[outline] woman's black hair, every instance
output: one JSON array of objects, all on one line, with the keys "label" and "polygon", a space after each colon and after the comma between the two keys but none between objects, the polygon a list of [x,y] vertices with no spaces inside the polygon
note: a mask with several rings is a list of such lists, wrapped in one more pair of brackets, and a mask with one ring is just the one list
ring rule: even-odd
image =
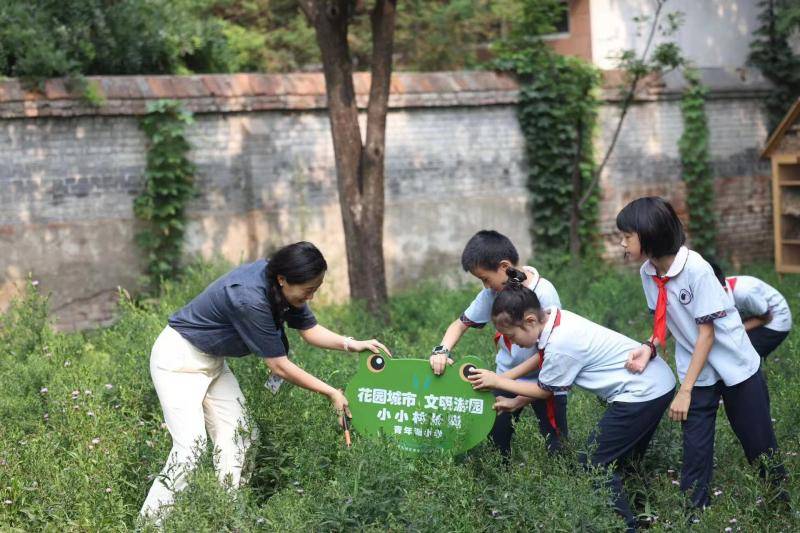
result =
[{"label": "woman's black hair", "polygon": [[638,233],[642,251],[647,257],[656,258],[676,254],[686,240],[683,226],[674,209],[670,203],[659,197],[642,197],[631,202],[622,209],[616,217],[616,224],[618,229],[623,232]]},{"label": "woman's black hair", "polygon": [[506,325],[519,325],[523,322],[525,314],[533,312],[540,316],[541,312],[541,305],[538,298],[534,292],[523,285],[526,278],[525,273],[510,266],[506,271],[508,275],[508,279],[502,290],[498,292],[492,307],[492,319],[496,322],[500,316]]},{"label": "woman's black hair", "polygon": [[287,303],[280,289],[277,277],[282,275],[290,285],[309,282],[317,278],[327,270],[327,264],[321,252],[313,243],[302,241],[282,247],[269,258],[266,270],[266,276],[270,285],[269,294],[270,300],[277,309],[278,315],[282,315]]},{"label": "woman's black hair", "polygon": [[477,267],[494,272],[499,268],[501,261],[506,260],[515,266],[519,260],[519,254],[510,239],[504,235],[494,230],[481,230],[471,237],[465,246],[461,259],[462,267],[465,272],[473,272]]}]

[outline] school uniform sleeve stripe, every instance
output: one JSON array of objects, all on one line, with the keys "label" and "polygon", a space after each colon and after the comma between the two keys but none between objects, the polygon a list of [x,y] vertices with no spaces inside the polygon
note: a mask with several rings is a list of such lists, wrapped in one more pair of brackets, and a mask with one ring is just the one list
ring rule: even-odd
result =
[{"label": "school uniform sleeve stripe", "polygon": [[695,319],[695,323],[699,325],[701,324],[705,324],[713,322],[713,321],[727,316],[727,311],[723,310],[711,314],[696,318]]},{"label": "school uniform sleeve stripe", "polygon": [[551,392],[555,393],[568,391],[571,389],[571,385],[564,386],[560,386],[548,385],[542,382],[543,381],[538,381],[538,386],[542,389]]},{"label": "school uniform sleeve stripe", "polygon": [[467,315],[462,313],[460,317],[461,322],[466,326],[468,327],[475,328],[479,329],[484,327],[487,324],[473,321],[466,316]]}]

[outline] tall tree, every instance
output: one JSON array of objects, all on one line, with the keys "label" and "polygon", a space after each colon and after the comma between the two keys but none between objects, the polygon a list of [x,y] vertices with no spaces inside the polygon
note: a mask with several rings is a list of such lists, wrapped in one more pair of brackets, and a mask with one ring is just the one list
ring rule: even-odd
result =
[{"label": "tall tree", "polygon": [[354,17],[366,10],[362,0],[299,0],[300,5],[315,33],[322,57],[330,122],[336,161],[337,182],[345,235],[350,291],[353,298],[365,301],[369,310],[384,317],[387,294],[383,249],[385,132],[392,65],[392,59],[396,13],[396,0],[375,0],[369,14],[372,33],[371,85],[367,109],[366,142],[362,143],[354,86],[352,60],[347,37],[349,26]]}]

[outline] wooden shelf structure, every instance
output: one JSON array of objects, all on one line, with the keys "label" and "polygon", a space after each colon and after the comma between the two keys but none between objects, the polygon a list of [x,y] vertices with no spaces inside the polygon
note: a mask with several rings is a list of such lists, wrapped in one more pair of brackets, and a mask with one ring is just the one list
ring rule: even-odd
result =
[{"label": "wooden shelf structure", "polygon": [[800,273],[800,99],[799,97],[768,141],[761,156],[770,158],[772,169],[772,186],[775,250],[775,266],[777,271],[783,273]]}]

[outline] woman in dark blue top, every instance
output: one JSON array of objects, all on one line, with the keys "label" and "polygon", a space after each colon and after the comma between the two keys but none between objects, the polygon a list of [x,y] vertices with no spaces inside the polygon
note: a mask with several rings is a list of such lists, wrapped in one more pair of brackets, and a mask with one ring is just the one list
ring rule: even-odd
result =
[{"label": "woman in dark blue top", "polygon": [[172,315],[153,346],[150,363],[151,374],[174,445],[166,464],[152,486],[141,510],[143,517],[155,517],[162,508],[172,504],[174,494],[185,487],[187,474],[194,466],[199,451],[204,450],[208,433],[218,451],[214,458],[219,479],[234,488],[239,485],[246,452],[255,437],[255,428],[248,423],[241,389],[225,361],[225,357],[240,357],[252,353],[263,358],[271,373],[268,383],[274,391],[285,380],[328,397],[338,413],[349,415],[347,401],[343,393],[297,366],[288,359],[289,347],[284,328],[288,326],[298,330],[304,341],[316,347],[354,352],[388,350],[375,339],[361,341],[339,335],[319,325],[307,304],[322,284],[328,266],[321,252],[312,243],[300,242],[283,247],[268,261],[262,260],[240,266],[215,281],[181,310]]}]

